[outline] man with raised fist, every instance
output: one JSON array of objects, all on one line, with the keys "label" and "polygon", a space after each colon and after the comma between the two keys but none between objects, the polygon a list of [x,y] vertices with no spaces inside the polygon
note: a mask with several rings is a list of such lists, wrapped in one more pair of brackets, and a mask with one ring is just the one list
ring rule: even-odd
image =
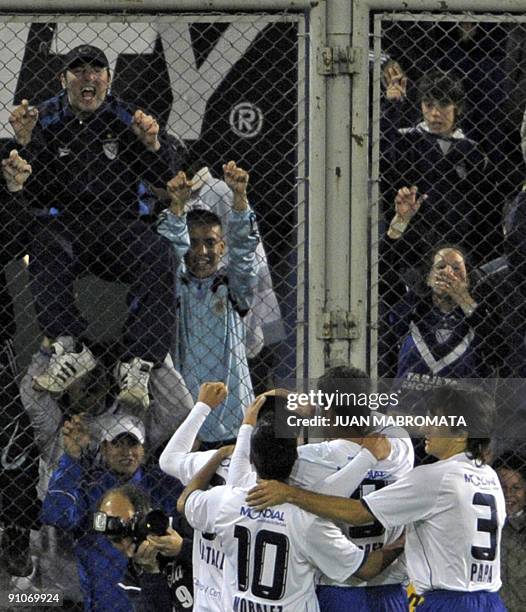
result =
[{"label": "man with raised fist", "polygon": [[111,75],[107,58],[102,49],[89,45],[80,45],[66,55],[60,79],[64,91],[33,109],[26,99],[11,114],[10,121],[18,147],[34,170],[23,192],[35,216],[31,229],[29,274],[40,327],[52,345],[54,354],[47,371],[34,379],[34,387],[58,395],[95,367],[96,361],[91,351],[80,339],[86,327],[75,303],[74,279],[88,271],[106,280],[131,284],[132,299],[124,337],[125,348],[116,372],[122,401],[147,407],[149,403],[148,382],[151,369],[165,360],[170,344],[170,332],[174,324],[173,298],[174,284],[172,253],[169,243],[138,219],[138,192],[140,183],[154,187],[166,184],[177,168],[174,148],[154,117],[138,109],[132,109],[110,94]]}]

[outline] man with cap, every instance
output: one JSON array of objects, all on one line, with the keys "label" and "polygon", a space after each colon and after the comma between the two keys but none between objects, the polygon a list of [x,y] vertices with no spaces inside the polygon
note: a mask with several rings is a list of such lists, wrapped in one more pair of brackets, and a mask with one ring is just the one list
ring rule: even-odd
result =
[{"label": "man with cap", "polygon": [[[159,468],[143,466],[145,434],[143,422],[135,417],[124,414],[114,414],[107,417],[102,429],[100,449],[101,461],[97,462],[87,452],[91,439],[83,415],[77,415],[65,422],[62,430],[65,451],[52,475],[41,513],[42,522],[69,531],[75,540],[74,548],[80,581],[84,597],[85,610],[111,610],[118,599],[118,585],[99,580],[99,570],[108,566],[107,542],[92,531],[93,513],[97,511],[100,499],[109,489],[126,484],[133,484],[147,493],[151,501],[152,508],[161,509],[167,514],[177,517],[176,503],[182,487],[179,481],[162,473]],[[192,551],[190,543],[184,551]],[[116,577],[120,570],[115,568]]]},{"label": "man with cap", "polygon": [[140,186],[164,186],[178,167],[174,145],[152,116],[130,107],[109,93],[111,78],[108,61],[102,49],[89,45],[80,45],[66,55],[60,79],[63,91],[34,109],[26,99],[11,113],[10,122],[15,134],[15,145],[10,142],[31,165],[33,173],[24,186],[23,197],[34,214],[31,229],[29,274],[39,323],[54,352],[48,370],[34,379],[34,387],[58,395],[96,366],[96,361],[90,349],[79,340],[87,326],[75,304],[74,280],[87,271],[107,280],[131,284],[132,299],[124,339],[125,349],[116,373],[120,388],[120,400],[147,407],[149,402],[147,386],[151,368],[163,362],[168,352],[174,320],[173,296],[174,286],[172,251],[169,244],[138,218],[138,195]]}]

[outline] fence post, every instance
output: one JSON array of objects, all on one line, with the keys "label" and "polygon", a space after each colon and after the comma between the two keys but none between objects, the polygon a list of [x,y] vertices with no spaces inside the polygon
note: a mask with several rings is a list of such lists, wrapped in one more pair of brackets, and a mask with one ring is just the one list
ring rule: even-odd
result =
[{"label": "fence post", "polygon": [[326,177],[325,173],[326,163],[326,123],[327,109],[326,78],[318,72],[315,56],[316,50],[325,46],[326,26],[326,1],[322,0],[309,14],[309,43],[310,47],[309,68],[309,92],[308,107],[310,111],[308,118],[309,125],[308,196],[308,209],[309,213],[307,250],[308,306],[307,316],[308,320],[308,366],[307,371],[310,378],[319,376],[324,370],[324,342],[317,338],[316,316],[323,311],[325,302],[326,282],[325,250],[326,246],[326,195],[325,191]]}]

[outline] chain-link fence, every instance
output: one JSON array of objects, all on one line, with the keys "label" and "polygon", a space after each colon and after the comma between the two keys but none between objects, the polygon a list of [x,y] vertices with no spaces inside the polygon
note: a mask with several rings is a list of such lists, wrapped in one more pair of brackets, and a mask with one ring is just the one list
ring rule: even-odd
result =
[{"label": "chain-link fence", "polygon": [[[378,222],[378,236],[373,238],[371,311],[378,322],[378,341],[371,355],[371,364],[378,362],[378,374],[395,377],[416,374],[417,363],[403,365],[396,349],[401,336],[395,330],[399,320],[420,305],[405,300],[407,288],[416,301],[431,291],[433,303],[444,301],[442,315],[425,331],[419,328],[420,336],[430,332],[435,338],[426,349],[415,347],[431,370],[418,373],[467,378],[475,374],[521,376],[520,358],[510,345],[509,330],[497,326],[495,316],[509,320],[520,305],[518,278],[513,281],[513,291],[503,289],[498,278],[512,272],[510,261],[515,260],[514,270],[520,267],[520,242],[517,231],[524,170],[520,134],[524,102],[521,98],[521,48],[524,25],[519,18],[511,16],[466,15],[384,14],[374,16],[373,84],[372,165],[373,233]],[[488,305],[485,332],[478,330],[477,348],[483,339],[488,346],[474,360],[467,356],[475,348],[466,338],[470,325],[464,329],[452,314],[455,306],[463,306],[467,315],[481,301]],[[434,249],[447,244],[459,246],[449,263]],[[497,311],[504,295],[508,296],[510,314]],[[442,360],[443,370],[430,362]]]},{"label": "chain-link fence", "polygon": [[[200,437],[209,448],[235,438],[244,410],[255,394],[303,369],[304,340],[297,320],[303,316],[304,282],[305,199],[302,180],[305,166],[305,44],[303,16],[222,14],[103,16],[105,15],[1,16],[0,20],[0,137],[2,141],[2,265],[7,267],[0,285],[2,340],[2,455],[1,460],[2,594],[17,588],[27,594],[58,588],[71,603],[97,587],[88,576],[91,559],[83,565],[81,550],[96,555],[88,522],[101,494],[145,463],[139,483],[149,493],[151,505],[173,512],[175,490],[153,467],[163,446],[194,405],[202,382],[222,381],[230,391],[201,429]],[[179,610],[191,606],[192,574],[184,564],[166,569]],[[114,588],[99,592],[101,609],[118,608],[119,594]],[[185,183],[167,185],[181,170],[187,174]],[[39,525],[39,514],[44,499],[43,521],[62,529]],[[81,575],[80,586],[73,549],[74,538]]]},{"label": "chain-link fence", "polygon": [[[149,504],[170,513],[180,490],[155,468],[160,451],[195,402],[201,382],[220,379],[230,388],[228,400],[209,388],[205,403],[220,404],[210,417],[203,410],[176,448],[190,450],[200,424],[205,449],[235,438],[243,406],[274,381],[305,376],[306,333],[318,343],[310,356],[316,370],[348,355],[375,375],[396,379],[398,388],[417,391],[461,378],[482,379],[497,397],[502,422],[514,426],[514,438],[500,438],[501,468],[520,473],[524,465],[520,448],[524,335],[523,331],[522,148],[524,18],[506,15],[395,13],[374,15],[370,21],[369,106],[358,104],[363,76],[357,69],[364,49],[324,48],[323,20],[312,20],[316,44],[309,51],[304,17],[288,14],[96,15],[1,16],[0,21],[0,126],[2,142],[2,265],[9,265],[0,284],[2,407],[1,477],[2,565],[0,592],[36,593],[56,588],[75,606],[88,591],[102,609],[118,609],[121,593],[112,581],[112,546],[102,550],[91,526],[92,512],[111,502],[100,496],[145,465],[139,482],[151,497],[146,502],[127,489],[124,496],[146,512]],[[340,109],[323,109],[324,94],[342,102],[342,80],[352,80],[351,142],[333,145],[339,155],[316,156],[307,173],[307,124],[310,119],[313,138],[348,129]],[[163,569],[180,610],[192,603],[189,567],[177,562]],[[366,148],[360,129],[367,113],[370,147],[351,163],[352,209],[344,210],[345,158]],[[362,210],[370,215],[367,297],[360,292],[366,286],[362,251],[357,254]],[[309,284],[305,241],[315,233],[322,261],[311,261]],[[332,201],[308,208],[304,185],[311,174],[310,193]],[[124,535],[99,515],[96,529],[117,538]],[[243,192],[245,174],[222,166],[231,160],[248,173],[248,212]],[[306,113],[307,70],[312,77],[311,117]],[[367,211],[358,197],[369,179],[370,205]],[[319,221],[309,236],[306,213]],[[362,14],[354,16],[352,28],[361,33]],[[367,301],[368,327],[358,310]],[[335,62],[319,67],[313,54]],[[210,542],[203,543],[209,557],[217,553]],[[160,462],[170,473],[170,457]],[[307,318],[304,300],[313,306]],[[324,78],[335,87],[321,87]]]},{"label": "chain-link fence", "polygon": [[370,289],[371,370],[396,381],[396,387],[406,396],[463,379],[481,378],[476,384],[486,386],[497,399],[498,417],[496,455],[506,451],[499,468],[523,471],[524,411],[522,385],[524,373],[524,263],[523,210],[524,159],[521,144],[521,126],[526,103],[524,85],[525,22],[522,17],[510,15],[407,13],[377,13],[371,20],[370,72],[371,76],[370,155],[371,228]]}]

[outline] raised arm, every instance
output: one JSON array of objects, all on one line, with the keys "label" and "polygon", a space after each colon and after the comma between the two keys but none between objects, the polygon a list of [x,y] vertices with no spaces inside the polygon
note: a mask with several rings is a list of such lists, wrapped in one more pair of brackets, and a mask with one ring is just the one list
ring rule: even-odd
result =
[{"label": "raised arm", "polygon": [[238,486],[253,473],[250,461],[250,440],[253,429],[256,424],[259,412],[266,399],[266,395],[261,395],[249,406],[245,414],[239,431],[234,450],[231,459],[226,483],[234,486]]},{"label": "raised arm", "polygon": [[181,167],[183,160],[179,158],[180,153],[174,143],[176,140],[173,136],[169,136],[164,129],[160,127],[155,117],[137,109],[130,119],[130,127],[136,138],[136,142],[133,148],[135,155],[135,170],[138,177],[156,187],[163,187],[177,169]]},{"label": "raised arm", "polygon": [[191,187],[192,183],[187,178],[184,172],[181,171],[166,184],[167,192],[170,199],[170,206],[160,214],[157,226],[157,232],[169,240],[172,244],[175,254],[177,267],[181,264],[185,255],[190,247],[190,238],[186,220],[186,214],[185,209],[188,201],[191,195]]},{"label": "raised arm", "polygon": [[229,257],[228,269],[229,287],[235,298],[240,314],[246,314],[252,305],[254,293],[257,282],[257,271],[256,250],[259,243],[259,235],[256,224],[255,215],[249,208],[246,190],[248,185],[249,175],[246,171],[236,166],[235,162],[231,161],[223,166],[225,182],[232,191],[232,210],[228,220],[227,233],[227,241]]},{"label": "raised arm", "polygon": [[201,385],[197,403],[185,420],[175,432],[169,441],[160,457],[159,466],[164,472],[180,480],[183,484],[187,484],[203,464],[203,459],[199,456],[208,457],[210,453],[191,452],[200,429],[210,412],[224,401],[228,392],[224,383],[216,382],[211,382]]},{"label": "raised arm", "polygon": [[82,454],[89,447],[90,437],[88,428],[82,415],[74,415],[71,420],[64,423],[63,430],[64,448],[65,452],[61,458],[57,468],[52,474],[47,493],[43,503],[41,517],[43,523],[53,525],[69,531],[81,527],[86,518],[88,509],[83,487],[83,479],[85,470],[81,463]]},{"label": "raised arm", "polygon": [[17,144],[23,147],[27,146],[31,141],[33,131],[38,121],[38,109],[34,107],[30,107],[28,99],[23,99],[20,105],[13,110],[9,117],[9,121],[14,132]]}]

